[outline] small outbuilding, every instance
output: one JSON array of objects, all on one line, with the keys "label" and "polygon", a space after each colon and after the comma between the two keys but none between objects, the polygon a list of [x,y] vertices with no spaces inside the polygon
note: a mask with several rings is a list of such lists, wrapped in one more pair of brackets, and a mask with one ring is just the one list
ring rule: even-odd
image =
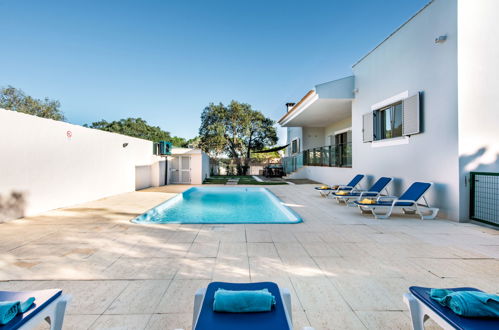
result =
[{"label": "small outbuilding", "polygon": [[168,184],[202,184],[204,180],[210,176],[210,159],[206,153],[199,149],[185,148],[172,148],[172,152],[170,156],[168,156],[168,178],[167,180]]}]

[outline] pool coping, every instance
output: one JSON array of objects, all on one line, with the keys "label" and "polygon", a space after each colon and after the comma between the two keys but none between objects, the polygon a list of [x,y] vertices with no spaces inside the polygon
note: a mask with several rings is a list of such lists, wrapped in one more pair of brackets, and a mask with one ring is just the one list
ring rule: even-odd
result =
[{"label": "pool coping", "polygon": [[[274,192],[265,187],[192,187],[156,205],[139,215],[128,221],[132,223],[141,225],[146,224],[205,224],[209,225],[218,224],[296,224],[304,222],[300,214],[290,207],[286,205],[284,201],[279,198]],[[175,203],[174,199],[179,199],[179,197],[188,191],[199,189],[208,188],[235,189],[260,189],[268,193],[269,197],[284,214],[288,217],[290,216],[285,212],[289,212],[296,220],[284,221],[276,221],[254,222],[250,221],[238,222],[230,221],[232,222],[193,222],[171,221],[160,223],[162,222],[154,222],[146,220],[139,220],[139,218],[151,212],[160,206],[167,203]]]}]

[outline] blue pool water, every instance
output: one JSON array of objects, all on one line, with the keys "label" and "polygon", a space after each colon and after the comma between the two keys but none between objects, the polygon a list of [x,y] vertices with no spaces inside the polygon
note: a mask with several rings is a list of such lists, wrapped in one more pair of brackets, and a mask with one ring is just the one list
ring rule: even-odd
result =
[{"label": "blue pool water", "polygon": [[254,187],[247,188],[225,187],[194,187],[157,206],[131,221],[138,223],[295,223],[302,222],[301,218],[278,198],[266,188]]}]

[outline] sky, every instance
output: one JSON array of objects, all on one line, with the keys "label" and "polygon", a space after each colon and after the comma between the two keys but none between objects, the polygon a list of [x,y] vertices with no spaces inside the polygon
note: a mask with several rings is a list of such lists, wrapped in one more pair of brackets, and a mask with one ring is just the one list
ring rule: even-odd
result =
[{"label": "sky", "polygon": [[144,1],[114,0],[57,1],[49,0],[0,0],[2,41],[0,45],[0,86],[12,85],[37,98],[47,97],[59,100],[67,121],[76,124],[89,123],[103,119],[110,121],[130,117],[140,117],[177,136],[191,138],[197,135],[202,110],[210,103],[228,103],[232,100],[248,103],[276,121],[285,113],[285,103],[298,101],[317,84],[350,75],[352,65],[426,4],[430,0],[336,0],[322,1],[264,0]]}]

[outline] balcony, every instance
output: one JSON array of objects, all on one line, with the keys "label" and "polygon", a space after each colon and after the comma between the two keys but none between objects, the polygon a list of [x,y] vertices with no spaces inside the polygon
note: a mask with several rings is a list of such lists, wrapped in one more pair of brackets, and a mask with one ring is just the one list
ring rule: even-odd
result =
[{"label": "balcony", "polygon": [[304,166],[340,167],[345,168],[352,168],[352,150],[351,143],[345,143],[332,146],[326,146],[309,149],[291,156],[283,158],[282,162],[285,173],[288,174],[293,172]]}]

